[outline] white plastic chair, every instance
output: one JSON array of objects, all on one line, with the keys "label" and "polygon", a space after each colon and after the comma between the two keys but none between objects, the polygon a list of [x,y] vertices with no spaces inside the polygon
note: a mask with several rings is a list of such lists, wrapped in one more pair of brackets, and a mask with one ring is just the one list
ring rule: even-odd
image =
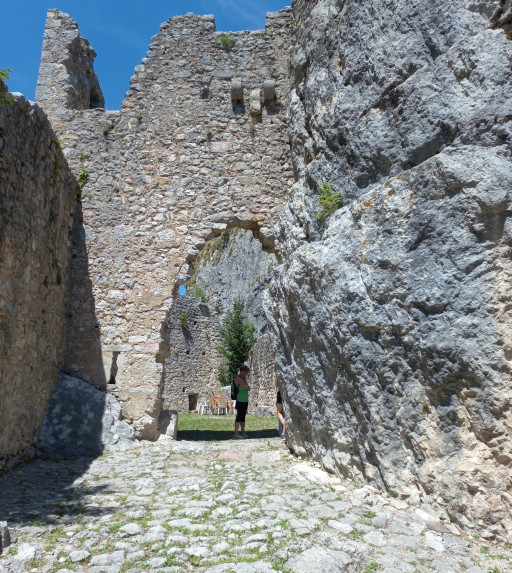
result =
[{"label": "white plastic chair", "polygon": [[210,406],[208,400],[205,398],[203,398],[198,400],[198,413],[201,415],[209,412]]}]

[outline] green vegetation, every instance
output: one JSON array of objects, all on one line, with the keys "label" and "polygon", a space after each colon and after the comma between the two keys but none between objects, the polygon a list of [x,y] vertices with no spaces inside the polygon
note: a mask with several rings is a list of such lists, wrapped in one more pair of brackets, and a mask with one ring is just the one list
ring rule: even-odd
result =
[{"label": "green vegetation", "polygon": [[227,359],[228,367],[222,366],[219,368],[218,375],[220,382],[224,385],[231,384],[241,367],[249,357],[249,353],[257,340],[255,335],[256,329],[254,325],[245,319],[244,312],[245,303],[242,298],[238,297],[234,300],[232,311],[228,313],[224,327],[220,331],[221,342],[217,348],[218,352]]},{"label": "green vegetation", "polygon": [[[4,105],[13,103],[16,99],[12,97],[6,97],[4,92],[0,90],[0,105]],[[10,79],[10,75],[11,71],[10,69],[0,69],[0,84],[5,83],[5,81]]]},{"label": "green vegetation", "polygon": [[366,573],[370,573],[374,572],[378,570],[378,564],[374,562],[372,562],[366,567],[365,572]]},{"label": "green vegetation", "polygon": [[187,311],[185,310],[181,313],[180,318],[180,325],[183,330],[188,330],[189,322],[190,318]]},{"label": "green vegetation", "polygon": [[88,174],[84,167],[82,167],[78,175],[78,184],[76,192],[77,195],[80,196],[82,192],[82,190],[88,179]]},{"label": "green vegetation", "polygon": [[107,124],[106,123],[103,127],[103,134],[105,137],[114,129],[114,125],[111,123]]},{"label": "green vegetation", "polygon": [[216,39],[216,44],[223,49],[227,51],[231,51],[236,43],[236,41],[234,37],[230,35],[224,33],[219,35]]},{"label": "green vegetation", "polygon": [[[233,431],[234,415],[220,416],[203,416],[196,414],[184,414],[180,413],[178,417],[178,439],[197,441],[198,440],[223,440],[232,439]],[[269,416],[264,417],[246,416],[246,427],[251,438],[270,438],[278,436],[278,423],[276,418]]]},{"label": "green vegetation", "polygon": [[187,294],[192,297],[198,299],[202,302],[207,302],[208,298],[207,292],[208,284],[209,283],[204,282],[198,283],[187,284]]},{"label": "green vegetation", "polygon": [[339,192],[334,191],[330,182],[317,182],[319,194],[319,201],[322,211],[317,214],[317,220],[323,221],[331,214],[343,206],[343,198]]}]

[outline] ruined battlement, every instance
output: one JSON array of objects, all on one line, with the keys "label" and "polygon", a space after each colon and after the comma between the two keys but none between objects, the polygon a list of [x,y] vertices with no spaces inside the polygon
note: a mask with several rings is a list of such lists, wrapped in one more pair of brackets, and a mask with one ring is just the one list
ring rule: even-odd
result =
[{"label": "ruined battlement", "polygon": [[[169,19],[153,38],[146,58],[137,66],[120,111],[97,110],[86,98],[95,84],[82,82],[82,76],[95,78],[92,69],[93,52],[70,17],[57,11],[49,11],[37,97],[49,116],[72,169],[87,176],[81,197],[85,237],[75,237],[75,256],[72,260],[72,315],[64,371],[103,389],[114,382],[126,418],[133,424],[139,437],[156,439],[165,357],[160,357],[161,326],[180,285],[190,279],[193,261],[206,243],[231,227],[251,230],[267,252],[276,250],[273,228],[293,180],[289,143],[286,127],[286,104],[290,90],[289,57],[291,46],[291,8],[268,15],[265,31],[217,33],[213,16],[187,15]],[[67,69],[67,76],[54,72]],[[68,99],[60,95],[63,86]]]},{"label": "ruined battlement", "polygon": [[58,114],[67,109],[79,110],[100,108],[104,108],[104,98],[98,80],[94,71],[93,64],[96,54],[87,40],[81,36],[77,24],[66,14],[54,9],[49,9],[47,15],[39,74],[36,92],[36,100],[45,110],[49,114]]}]

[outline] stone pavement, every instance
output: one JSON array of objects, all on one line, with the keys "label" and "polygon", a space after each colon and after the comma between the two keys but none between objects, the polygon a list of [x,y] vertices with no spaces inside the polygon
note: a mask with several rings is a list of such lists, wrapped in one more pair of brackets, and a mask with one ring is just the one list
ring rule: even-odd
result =
[{"label": "stone pavement", "polygon": [[512,571],[512,549],[461,533],[454,525],[443,523],[434,515],[369,487],[330,476],[312,463],[294,457],[279,438],[217,441],[172,441],[165,436],[155,443],[143,442],[128,450],[108,453],[93,461],[79,460],[62,462],[36,461],[11,470],[0,478],[0,519],[6,520],[16,542],[5,548],[0,560],[0,572],[50,572],[133,573],[145,571],[170,572],[192,571],[210,573],[265,573],[275,572],[312,573],[349,572],[368,573],[431,572],[502,573]]}]

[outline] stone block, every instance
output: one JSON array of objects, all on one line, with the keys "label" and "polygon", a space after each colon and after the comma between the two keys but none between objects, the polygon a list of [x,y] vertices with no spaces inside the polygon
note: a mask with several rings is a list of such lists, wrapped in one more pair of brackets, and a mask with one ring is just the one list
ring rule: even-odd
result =
[{"label": "stone block", "polygon": [[270,406],[266,406],[260,405],[255,408],[254,413],[255,416],[266,417],[273,416],[275,412],[275,408]]},{"label": "stone block", "polygon": [[260,89],[255,89],[250,92],[250,111],[251,115],[256,116],[260,115],[262,111]]},{"label": "stone block", "polygon": [[178,416],[178,412],[174,410],[163,410],[160,415],[158,428],[160,433],[170,437],[175,440],[177,439]]},{"label": "stone block", "polygon": [[121,420],[121,408],[114,396],[101,392],[82,380],[61,373],[58,383],[50,399],[39,435],[37,449],[38,454],[54,459],[63,459],[97,455],[105,449],[124,449],[134,444],[133,429],[125,422]]},{"label": "stone block", "polygon": [[6,521],[0,521],[0,555],[11,543],[11,538],[9,529]]},{"label": "stone block", "polygon": [[234,79],[232,79],[231,84],[231,100],[234,101],[238,101],[243,100],[243,91],[242,80],[238,78]]},{"label": "stone block", "polygon": [[275,80],[271,79],[269,79],[264,81],[263,86],[263,95],[264,99],[266,102],[273,101],[276,97],[275,84]]}]

